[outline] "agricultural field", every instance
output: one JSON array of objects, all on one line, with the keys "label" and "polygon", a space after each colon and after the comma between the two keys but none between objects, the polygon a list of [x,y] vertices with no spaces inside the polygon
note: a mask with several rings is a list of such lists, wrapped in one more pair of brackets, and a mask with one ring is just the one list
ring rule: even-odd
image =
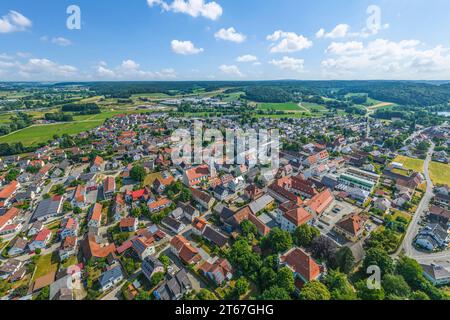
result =
[{"label": "agricultural field", "polygon": [[418,172],[423,173],[424,161],[425,160],[418,159],[402,156],[397,156],[394,160],[394,162],[397,162],[403,164],[404,168]]},{"label": "agricultural field", "polygon": [[450,165],[436,162],[432,162],[431,164],[430,162],[430,175],[434,185],[443,184],[445,184],[450,185]]},{"label": "agricultural field", "polygon": [[0,143],[13,143],[22,142],[24,146],[31,146],[51,140],[55,134],[60,136],[64,134],[74,135],[82,132],[87,131],[99,126],[103,123],[103,120],[91,120],[93,121],[77,122],[61,123],[46,125],[42,125],[32,126],[1,137],[0,138]]}]

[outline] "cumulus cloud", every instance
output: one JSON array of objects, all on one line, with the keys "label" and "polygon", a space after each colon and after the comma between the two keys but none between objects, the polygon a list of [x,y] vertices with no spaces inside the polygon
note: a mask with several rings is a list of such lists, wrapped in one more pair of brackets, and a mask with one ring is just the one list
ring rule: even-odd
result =
[{"label": "cumulus cloud", "polygon": [[241,43],[245,41],[247,37],[243,34],[236,31],[235,28],[231,27],[227,29],[223,28],[218,31],[214,35],[216,39],[220,39],[223,40],[237,43]]},{"label": "cumulus cloud", "polygon": [[240,56],[235,60],[238,62],[244,63],[253,62],[257,62],[258,60],[258,58],[256,56],[247,54],[247,55]]},{"label": "cumulus cloud", "polygon": [[322,28],[316,33],[316,37],[319,38],[323,38],[321,37],[334,39],[337,38],[342,38],[347,36],[349,32],[350,28],[350,26],[346,24],[338,24],[332,31],[327,33],[324,28]]},{"label": "cumulus cloud", "polygon": [[219,65],[219,70],[223,73],[227,75],[234,76],[242,77],[243,75],[239,69],[236,65],[221,65],[220,67]]},{"label": "cumulus cloud", "polygon": [[205,2],[205,0],[175,0],[170,3],[166,1],[162,0],[147,0],[149,7],[158,6],[164,11],[171,11],[177,13],[182,13],[187,14],[193,17],[197,17],[201,16],[208,19],[216,20],[222,15],[223,11],[222,7],[217,3],[213,1],[209,2]]},{"label": "cumulus cloud", "polygon": [[72,44],[71,40],[61,37],[56,37],[52,39],[52,43],[61,46],[68,46],[72,45]]},{"label": "cumulus cloud", "polygon": [[304,69],[304,60],[302,59],[298,59],[286,56],[285,55],[282,59],[269,61],[271,62],[269,63],[283,70],[297,72],[302,72]]},{"label": "cumulus cloud", "polygon": [[22,64],[18,64],[19,74],[26,78],[32,78],[37,79],[42,77],[43,79],[52,78],[56,79],[69,78],[77,76],[78,70],[75,66],[60,64],[51,60],[44,58],[33,58]]},{"label": "cumulus cloud", "polygon": [[109,68],[107,64],[103,61],[98,64],[95,68],[95,76],[102,79],[115,80],[167,80],[176,78],[176,74],[175,70],[170,68],[157,71],[148,71],[142,70],[140,64],[130,59],[122,61],[122,63],[114,68]]},{"label": "cumulus cloud", "polygon": [[310,48],[314,44],[310,40],[302,35],[298,35],[293,32],[286,32],[279,30],[272,34],[267,36],[268,41],[274,42],[270,48],[270,53],[286,53],[295,52]]},{"label": "cumulus cloud", "polygon": [[316,34],[316,38],[325,38],[334,39],[350,37],[357,37],[366,38],[372,35],[376,35],[380,31],[389,28],[389,24],[371,26],[371,28],[364,28],[358,32],[350,32],[350,26],[347,24],[337,24],[334,29],[328,32],[322,27]]},{"label": "cumulus cloud", "polygon": [[365,44],[358,42],[332,43],[325,52],[332,56],[323,60],[321,64],[324,71],[332,77],[351,78],[359,77],[371,79],[380,78],[397,79],[414,79],[421,78],[425,79],[448,78],[450,74],[450,49],[439,46],[429,49],[424,49],[422,43],[417,40],[404,40],[397,42],[384,39],[378,39]]},{"label": "cumulus cloud", "polygon": [[198,54],[204,51],[204,49],[202,48],[196,48],[194,44],[190,41],[186,41],[174,40],[171,43],[172,51],[176,53],[176,54],[187,55],[193,55]]},{"label": "cumulus cloud", "polygon": [[11,10],[8,14],[1,17],[0,20],[0,33],[9,33],[21,31],[25,31],[28,28],[32,26],[32,21],[17,11]]}]

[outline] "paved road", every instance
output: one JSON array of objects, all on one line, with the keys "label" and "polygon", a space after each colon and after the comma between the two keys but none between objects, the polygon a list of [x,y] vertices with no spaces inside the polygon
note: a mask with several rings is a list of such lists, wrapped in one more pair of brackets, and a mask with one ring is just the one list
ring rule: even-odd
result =
[{"label": "paved road", "polygon": [[429,207],[430,202],[434,195],[433,190],[434,186],[429,174],[429,165],[431,161],[435,146],[434,143],[432,143],[424,163],[424,174],[427,184],[427,188],[425,193],[415,213],[404,238],[402,248],[407,256],[412,257],[421,254],[425,254],[416,250],[413,245],[413,241],[420,229],[420,225],[419,224],[421,220],[425,215]]},{"label": "paved road", "polygon": [[432,160],[432,155],[436,144],[432,143],[430,149],[424,164],[424,173],[427,183],[427,187],[425,195],[420,203],[404,238],[404,241],[401,247],[404,251],[406,255],[416,260],[421,263],[435,263],[439,261],[446,261],[450,260],[450,251],[441,252],[432,254],[417,250],[413,245],[414,238],[420,230],[420,226],[419,224],[421,220],[425,215],[434,196],[433,190],[434,186],[429,173],[429,165]]}]

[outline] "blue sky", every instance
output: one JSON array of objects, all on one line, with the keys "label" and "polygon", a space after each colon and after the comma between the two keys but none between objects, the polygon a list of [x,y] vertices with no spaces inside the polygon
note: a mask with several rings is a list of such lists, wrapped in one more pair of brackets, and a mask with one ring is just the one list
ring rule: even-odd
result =
[{"label": "blue sky", "polygon": [[[344,1],[328,0],[309,1],[305,0],[163,0],[57,0],[2,0],[0,4],[0,80],[39,80],[46,81],[75,80],[211,80],[318,79],[450,79],[450,39],[447,35],[450,28],[450,2],[446,0],[348,0]],[[65,24],[69,16],[65,11],[69,5],[77,5],[81,12],[81,30],[69,30]]]}]

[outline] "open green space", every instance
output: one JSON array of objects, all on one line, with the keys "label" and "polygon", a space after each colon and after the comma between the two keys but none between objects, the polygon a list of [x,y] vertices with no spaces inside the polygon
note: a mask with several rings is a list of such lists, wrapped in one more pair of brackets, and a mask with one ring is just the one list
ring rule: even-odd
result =
[{"label": "open green space", "polygon": [[450,165],[436,162],[432,162],[429,167],[430,173],[431,178],[433,182],[433,184],[437,185],[439,184],[446,185],[444,184],[450,185]]},{"label": "open green space", "polygon": [[74,135],[82,132],[87,131],[99,126],[103,123],[103,120],[90,120],[92,121],[80,122],[58,123],[57,124],[43,125],[32,126],[15,132],[5,136],[0,137],[0,143],[14,143],[21,142],[25,146],[31,146],[51,140],[55,134],[60,136],[64,134]]},{"label": "open green space", "polygon": [[394,159],[394,163],[395,162],[403,164],[404,168],[418,172],[423,173],[424,161],[424,160],[413,158],[403,156],[399,155]]},{"label": "open green space", "polygon": [[58,256],[56,252],[48,254],[39,257],[36,264],[36,268],[33,279],[37,279],[38,278],[46,275],[52,272],[56,272],[58,269]]}]

